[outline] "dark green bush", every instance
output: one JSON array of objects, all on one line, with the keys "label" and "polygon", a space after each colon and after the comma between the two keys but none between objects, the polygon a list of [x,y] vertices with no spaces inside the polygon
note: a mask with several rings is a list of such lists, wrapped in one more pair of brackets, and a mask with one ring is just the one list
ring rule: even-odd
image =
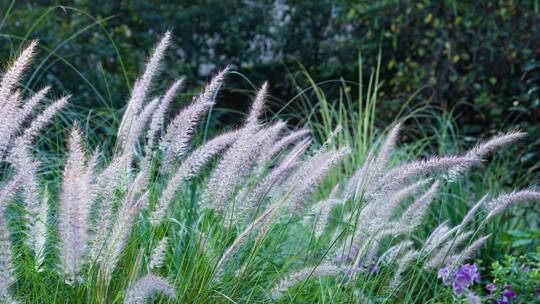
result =
[{"label": "dark green bush", "polygon": [[[117,108],[121,107],[133,74],[137,75],[146,52],[166,29],[174,29],[176,54],[168,58],[170,68],[166,72],[171,79],[183,75],[188,79],[206,80],[211,72],[230,63],[257,85],[264,79],[271,80],[273,95],[286,101],[297,93],[297,85],[305,85],[305,79],[299,75],[300,64],[318,81],[341,78],[357,80],[359,53],[367,61],[365,66],[374,66],[378,55],[382,51],[381,78],[384,82],[381,92],[385,117],[390,120],[406,99],[419,90],[418,98],[455,113],[465,134],[475,134],[516,124],[537,133],[540,117],[539,82],[540,20],[538,1],[503,0],[499,1],[342,1],[268,1],[86,1],[19,1],[1,0],[0,21],[2,19],[0,53],[2,58],[13,54],[23,39],[40,38],[42,47],[55,53],[42,53],[37,63],[40,68],[29,84],[32,89],[39,83],[56,82],[56,87],[75,94],[79,105],[107,105]],[[227,107],[242,108],[239,94],[228,97]],[[233,87],[250,88],[240,76],[233,79],[229,85]],[[327,90],[338,97],[337,85],[328,85]]]}]

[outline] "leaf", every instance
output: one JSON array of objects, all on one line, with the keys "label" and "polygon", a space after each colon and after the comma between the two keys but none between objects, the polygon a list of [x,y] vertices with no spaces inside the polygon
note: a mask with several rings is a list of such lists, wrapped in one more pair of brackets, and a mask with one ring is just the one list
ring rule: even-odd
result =
[{"label": "leaf", "polygon": [[508,230],[506,233],[514,237],[519,238],[531,238],[531,234],[529,233],[518,230]]},{"label": "leaf", "polygon": [[512,248],[520,247],[525,246],[532,243],[532,239],[519,239],[521,240],[517,240],[513,242],[512,243]]}]

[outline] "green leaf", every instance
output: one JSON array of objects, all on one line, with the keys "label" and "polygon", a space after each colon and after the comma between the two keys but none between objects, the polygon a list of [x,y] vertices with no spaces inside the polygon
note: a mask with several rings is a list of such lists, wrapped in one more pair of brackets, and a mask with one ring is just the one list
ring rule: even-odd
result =
[{"label": "green leaf", "polygon": [[519,238],[530,238],[531,236],[531,234],[523,231],[517,230],[508,230],[506,233],[514,237]]},{"label": "green leaf", "polygon": [[521,240],[517,240],[513,242],[512,243],[512,248],[521,247],[521,246],[525,246],[532,243],[532,239],[519,239]]}]

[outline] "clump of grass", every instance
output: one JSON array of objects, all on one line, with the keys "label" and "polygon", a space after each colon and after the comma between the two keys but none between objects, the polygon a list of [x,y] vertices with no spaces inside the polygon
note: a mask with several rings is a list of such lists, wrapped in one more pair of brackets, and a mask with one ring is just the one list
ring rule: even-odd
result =
[{"label": "clump of grass", "polygon": [[[311,213],[315,215],[313,225],[308,221],[306,228],[314,227],[315,236],[323,241],[329,242],[330,253],[323,261],[312,261],[316,264],[300,270],[276,285],[271,293],[274,299],[280,298],[285,288],[305,279],[311,271],[311,275],[341,275],[358,276],[371,270],[397,263],[397,269],[389,280],[387,288],[389,292],[396,291],[404,280],[400,275],[413,265],[421,264],[427,269],[436,269],[447,264],[458,265],[471,258],[483,244],[488,236],[475,239],[471,237],[480,230],[466,231],[467,224],[481,207],[485,207],[485,220],[489,220],[492,216],[517,201],[538,201],[540,192],[531,190],[518,191],[508,195],[502,195],[487,204],[481,201],[472,208],[459,225],[449,229],[446,223],[436,228],[426,240],[419,242],[417,249],[409,243],[415,238],[414,232],[422,223],[430,204],[435,198],[438,192],[440,182],[451,183],[473,165],[478,164],[489,151],[516,141],[525,135],[519,132],[512,132],[495,137],[463,154],[441,157],[433,157],[388,168],[388,161],[394,148],[400,126],[398,123],[389,133],[377,152],[371,150],[362,166],[351,177],[335,187],[329,197],[314,205]],[[339,207],[345,210],[344,222],[355,225],[335,230],[329,239],[323,232],[333,209]],[[412,200],[408,200],[424,188],[428,188]],[[334,271],[316,271],[320,267]],[[395,243],[392,247],[388,248],[388,242]]]},{"label": "clump of grass", "polygon": [[[150,57],[144,73],[136,82],[118,129],[115,148],[108,163],[102,163],[103,152],[86,148],[85,136],[75,122],[69,136],[66,158],[57,197],[42,189],[38,172],[40,165],[31,151],[34,139],[57,112],[66,106],[67,98],[61,98],[31,120],[34,109],[49,91],[47,87],[25,101],[15,86],[31,60],[36,43],[32,43],[3,75],[0,85],[0,115],[6,119],[0,130],[0,158],[7,163],[0,195],[0,295],[3,301],[53,299],[59,294],[71,297],[73,301],[142,303],[157,294],[186,302],[205,302],[240,296],[244,301],[279,299],[298,283],[314,276],[340,276],[344,283],[335,286],[352,286],[357,297],[370,297],[364,290],[355,289],[361,282],[373,282],[388,299],[398,294],[415,264],[427,272],[444,264],[456,265],[471,257],[487,237],[475,237],[481,230],[467,231],[468,223],[484,205],[488,214],[486,221],[517,201],[540,199],[540,192],[525,190],[502,196],[489,203],[479,202],[453,229],[444,222],[424,241],[414,237],[415,230],[421,225],[429,205],[439,195],[440,183],[452,183],[495,148],[518,140],[523,134],[517,131],[496,137],[463,154],[428,158],[397,165],[389,165],[400,130],[399,123],[392,129],[378,150],[345,146],[333,149],[332,139],[342,137],[343,128],[334,128],[328,142],[319,147],[311,145],[308,129],[288,130],[285,122],[264,123],[260,119],[268,93],[267,83],[259,89],[245,123],[239,128],[219,135],[197,147],[191,143],[202,117],[211,109],[229,72],[229,67],[218,73],[192,102],[169,120],[166,114],[183,81],[175,81],[163,96],[150,96],[152,85],[160,71],[161,60],[172,38],[167,32]],[[294,262],[286,248],[279,248],[281,238],[275,229],[294,229],[290,222],[309,214],[301,231],[310,231],[314,227],[315,241],[326,251],[315,259],[303,259],[311,265],[284,277],[276,271],[261,279],[261,271],[268,271],[268,261],[261,260],[261,251],[279,250],[273,258]],[[340,181],[328,197],[312,205],[312,199],[318,188],[334,171],[341,175]],[[347,179],[339,169],[345,158],[365,154],[363,163]],[[344,210],[343,227],[326,227],[334,209]],[[365,274],[372,268],[387,268],[386,276],[375,279]],[[231,275],[251,283],[243,287],[238,284],[228,293]],[[22,198],[22,212],[7,213]],[[16,234],[17,221],[23,222],[22,234]],[[373,136],[365,125],[358,130]],[[371,113],[375,106],[371,104],[364,112]],[[183,200],[188,193],[192,207]],[[54,285],[56,289],[32,286],[36,286]],[[269,292],[257,291],[261,286]]]}]

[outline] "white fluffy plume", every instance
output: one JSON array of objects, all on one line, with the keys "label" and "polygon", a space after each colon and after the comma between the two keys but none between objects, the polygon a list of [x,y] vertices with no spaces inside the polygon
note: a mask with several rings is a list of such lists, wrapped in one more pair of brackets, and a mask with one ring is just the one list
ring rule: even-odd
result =
[{"label": "white fluffy plume", "polygon": [[86,260],[87,246],[89,235],[90,210],[93,199],[95,193],[92,178],[93,172],[89,171],[85,154],[83,150],[81,133],[77,125],[74,125],[71,131],[68,149],[68,157],[63,171],[61,192],[59,199],[58,224],[58,231],[60,240],[59,249],[61,268],[66,275],[69,282],[74,282]]},{"label": "white fluffy plume", "polygon": [[148,275],[139,279],[133,284],[129,288],[126,293],[124,304],[143,304],[150,300],[154,295],[158,294],[162,294],[171,300],[175,298],[176,294],[173,287],[167,282],[164,278],[153,275]]}]

